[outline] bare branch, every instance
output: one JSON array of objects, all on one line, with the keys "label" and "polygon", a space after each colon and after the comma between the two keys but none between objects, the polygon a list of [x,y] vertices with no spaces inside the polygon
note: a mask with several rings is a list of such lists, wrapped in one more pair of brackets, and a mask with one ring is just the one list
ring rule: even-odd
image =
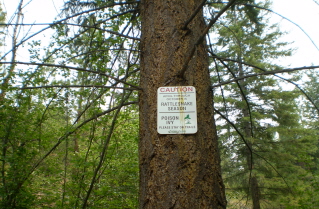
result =
[{"label": "bare branch", "polygon": [[41,23],[35,24],[37,23],[31,24],[24,24],[20,23],[22,24],[0,24],[0,26],[36,26],[47,25],[51,26],[58,25],[64,25],[77,26],[83,28],[88,28],[95,29],[110,33],[111,34],[123,37],[130,39],[136,40],[140,40],[139,38],[125,35],[114,31],[108,30],[95,26],[101,23],[97,23],[93,26],[85,25],[76,24],[72,23]]},{"label": "bare branch", "polygon": [[210,29],[216,22],[230,7],[234,5],[237,0],[232,0],[230,1],[229,1],[227,5],[221,10],[219,12],[209,23],[202,35],[198,40],[196,44],[197,45],[198,45],[203,41],[205,37],[208,33]]},{"label": "bare branch", "polygon": [[205,4],[207,0],[203,0],[201,4],[199,4],[199,5],[194,12],[186,22],[185,21],[183,28],[182,26],[182,30],[186,30],[188,25],[195,17]]},{"label": "bare branch", "polygon": [[93,26],[89,26],[87,25],[85,26],[77,24],[70,23],[66,23],[63,25],[79,26],[77,27],[88,28],[95,29],[110,33],[111,34],[126,38],[136,40],[140,40],[140,38],[132,37],[133,36],[124,35],[124,34],[113,31],[100,28],[95,25],[97,25],[101,23],[97,23]]},{"label": "bare branch", "polygon": [[284,16],[270,9],[264,8],[256,5],[246,4],[242,4],[244,5],[257,8],[260,9],[268,11],[275,14],[288,21],[299,28],[308,38],[319,52],[319,47],[317,46],[313,40],[305,30],[299,25],[288,18],[287,18]]},{"label": "bare branch", "polygon": [[92,73],[108,77],[116,81],[130,86],[137,90],[141,90],[141,88],[132,84],[126,82],[119,79],[115,77],[102,72],[90,70],[84,68],[69,66],[64,65],[60,65],[45,63],[37,63],[19,62],[0,62],[0,64],[17,64],[28,65],[43,66],[50,67],[63,68],[75,70],[79,71]]},{"label": "bare branch", "polygon": [[[4,81],[0,84],[2,88],[3,87],[4,87],[0,94],[0,101],[3,100],[6,95],[6,91],[5,89],[8,85],[14,71],[15,67],[16,66],[12,63],[15,62],[17,53],[18,46],[16,46],[18,34],[19,34],[19,27],[20,26],[16,25],[13,30],[12,41],[12,47],[11,51],[12,51],[11,63],[6,76],[3,80]],[[23,16],[22,11],[23,0],[20,0],[17,10],[16,24],[18,24]]]},{"label": "bare branch", "polygon": [[[16,44],[15,47],[18,47],[27,41],[39,34],[51,28],[56,25],[63,24],[63,22],[64,22],[70,19],[78,16],[83,14],[97,11],[101,9],[107,8],[111,6],[117,5],[119,4],[113,4],[107,6],[93,9],[84,11],[80,13],[78,13],[55,22],[51,24],[49,24],[49,26],[44,28],[33,34],[20,41],[20,43]],[[123,15],[136,11],[134,10],[129,10],[122,13],[116,14],[112,16],[105,20],[104,21],[110,20]],[[11,48],[11,50],[5,53],[0,59],[1,60],[3,60],[12,50]],[[134,1],[133,3],[135,3]]]},{"label": "bare branch", "polygon": [[[250,133],[252,137],[254,136],[253,129],[253,121],[252,117],[250,104],[248,100],[247,96],[244,89],[246,87],[242,85],[239,81],[235,81],[240,91],[240,93],[247,106],[247,108],[250,120]],[[236,77],[236,75],[235,74],[223,60],[220,60],[221,62],[224,66],[231,74],[235,79]],[[208,50],[208,51],[212,56],[216,58],[217,57],[212,51]],[[242,62],[238,62],[241,64],[242,64]]]},{"label": "bare branch", "polygon": [[318,69],[319,67],[319,66],[308,66],[293,68],[282,69],[280,70],[267,71],[264,69],[254,65],[247,63],[243,62],[239,62],[236,60],[225,58],[220,57],[216,56],[213,52],[210,51],[210,52],[213,56],[211,57],[216,58],[222,61],[228,61],[240,63],[263,71],[264,72],[253,74],[247,75],[242,77],[236,78],[232,80],[224,82],[214,85],[212,85],[212,89],[213,88],[224,85],[234,82],[238,82],[238,81],[246,78],[258,76],[263,75],[271,75],[275,76],[292,84],[298,88],[306,97],[308,99],[318,112],[319,114],[319,108],[308,94],[297,84],[293,82],[288,79],[284,78],[275,74],[280,73],[286,73],[296,71],[312,69]]},{"label": "bare branch", "polygon": [[315,69],[319,68],[319,66],[304,66],[306,67],[291,68],[279,70],[267,71],[259,73],[251,74],[236,78],[228,81],[222,82],[218,84],[214,85],[212,85],[212,89],[213,88],[224,85],[231,83],[248,78],[252,77],[256,77],[262,75],[274,75],[278,73],[284,73],[297,71],[302,70]]},{"label": "bare branch", "polygon": [[[244,134],[242,134],[235,124],[231,122],[231,121],[215,108],[214,107],[214,111],[218,114],[229,124],[233,127],[244,143],[249,151],[250,157],[250,162],[253,162],[253,153],[251,145],[247,142],[244,136]],[[251,176],[252,169],[250,169],[250,174]]]},{"label": "bare branch", "polygon": [[32,89],[37,89],[54,88],[81,88],[85,87],[92,88],[100,88],[117,89],[129,90],[133,91],[137,89],[130,88],[120,87],[109,86],[97,85],[92,84],[94,85],[56,85],[42,86],[28,87],[24,87],[20,88],[21,90]]},{"label": "bare branch", "polygon": [[178,76],[183,77],[185,72],[187,69],[188,65],[192,58],[195,52],[198,45],[202,43],[205,37],[208,33],[210,29],[223,14],[233,5],[234,5],[237,0],[231,0],[225,7],[221,9],[217,15],[211,20],[206,28],[202,34],[198,39],[194,45],[190,54],[187,58],[186,61],[178,75],[175,76]]}]

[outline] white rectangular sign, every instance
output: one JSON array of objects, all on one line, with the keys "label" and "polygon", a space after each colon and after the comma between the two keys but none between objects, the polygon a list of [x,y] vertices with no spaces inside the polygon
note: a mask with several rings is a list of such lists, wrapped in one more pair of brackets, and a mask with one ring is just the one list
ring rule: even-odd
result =
[{"label": "white rectangular sign", "polygon": [[196,97],[196,91],[195,87],[191,86],[169,86],[167,87],[162,87],[158,88],[157,93],[157,130],[159,134],[193,134],[197,132],[197,120]]}]

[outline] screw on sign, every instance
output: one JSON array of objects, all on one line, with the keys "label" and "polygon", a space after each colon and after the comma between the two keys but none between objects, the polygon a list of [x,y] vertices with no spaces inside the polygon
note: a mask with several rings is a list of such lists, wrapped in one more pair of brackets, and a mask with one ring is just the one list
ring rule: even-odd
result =
[{"label": "screw on sign", "polygon": [[195,87],[191,86],[172,86],[170,87],[162,87],[158,88],[157,95],[157,130],[159,134],[193,134],[197,132],[197,121],[196,98],[196,91]]}]

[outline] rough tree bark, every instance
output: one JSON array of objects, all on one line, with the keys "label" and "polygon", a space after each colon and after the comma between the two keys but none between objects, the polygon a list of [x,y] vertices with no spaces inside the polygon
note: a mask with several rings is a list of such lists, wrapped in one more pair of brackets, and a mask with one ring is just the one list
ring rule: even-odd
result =
[{"label": "rough tree bark", "polygon": [[[140,4],[142,23],[141,52],[141,88],[139,104],[140,108],[140,140],[139,144],[140,166],[140,208],[160,209],[177,208],[190,209],[205,208],[226,208],[226,202],[222,180],[215,124],[213,117],[213,104],[211,87],[208,65],[207,49],[205,43],[196,46],[196,50],[189,63],[183,76],[179,76],[195,44],[205,29],[205,25],[202,12],[195,17],[184,31],[182,28],[185,22],[192,14],[201,2],[197,0],[142,0]],[[198,133],[189,135],[161,135],[157,133],[157,88],[164,86],[194,86],[197,93]]]}]

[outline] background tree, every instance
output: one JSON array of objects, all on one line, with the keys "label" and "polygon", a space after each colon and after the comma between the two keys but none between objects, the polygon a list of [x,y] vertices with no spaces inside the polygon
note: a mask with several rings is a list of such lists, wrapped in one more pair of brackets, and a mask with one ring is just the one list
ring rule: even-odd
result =
[{"label": "background tree", "polygon": [[[296,91],[287,91],[280,87],[278,77],[261,76],[244,78],[247,74],[257,73],[260,69],[251,66],[256,66],[266,69],[280,69],[280,66],[270,63],[283,56],[289,56],[291,50],[281,51],[288,43],[275,42],[284,34],[278,30],[276,25],[269,25],[266,16],[269,10],[260,10],[260,8],[269,8],[269,4],[260,4],[255,7],[250,7],[254,16],[245,13],[245,6],[236,4],[236,10],[230,10],[216,30],[219,35],[216,39],[216,44],[212,44],[210,52],[213,58],[213,64],[215,64],[213,82],[222,82],[229,79],[230,74],[232,79],[243,78],[222,88],[215,88],[215,107],[220,115],[218,120],[220,125],[218,129],[223,148],[222,153],[224,177],[226,182],[226,191],[230,200],[227,206],[237,208],[238,204],[242,205],[251,204],[253,208],[266,208],[272,205],[286,204],[295,207],[298,203],[298,197],[288,195],[300,191],[304,191],[306,187],[294,184],[292,192],[291,185],[301,176],[310,174],[304,166],[291,166],[291,164],[298,164],[306,159],[300,155],[297,160],[293,155],[305,152],[313,152],[313,148],[308,149],[317,143],[310,138],[312,131],[301,126],[299,111],[296,101],[299,95]],[[228,57],[226,61],[215,60],[215,57]],[[283,195],[288,201],[278,200],[279,194]],[[279,155],[282,160],[278,161]]]}]

